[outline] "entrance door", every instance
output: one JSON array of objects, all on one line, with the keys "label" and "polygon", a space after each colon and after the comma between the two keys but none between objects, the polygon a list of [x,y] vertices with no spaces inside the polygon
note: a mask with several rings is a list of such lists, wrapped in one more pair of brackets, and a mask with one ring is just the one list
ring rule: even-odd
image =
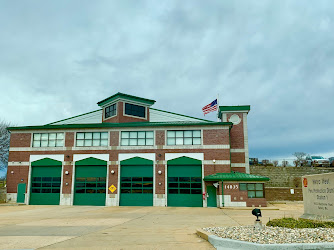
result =
[{"label": "entrance door", "polygon": [[120,202],[120,206],[153,206],[153,161],[145,159],[139,157],[135,157],[130,159],[122,161],[121,164],[121,173],[120,177],[121,187]]},{"label": "entrance door", "polygon": [[207,186],[207,207],[217,207],[216,192],[216,188],[213,186]]},{"label": "entrance door", "polygon": [[20,183],[19,185],[18,183],[17,192],[17,203],[24,203],[25,201],[26,184],[27,183]]},{"label": "entrance door", "polygon": [[187,207],[203,207],[202,192],[202,166],[201,161],[186,157],[181,157],[176,159],[168,161],[167,174],[168,189],[167,202],[168,206]]}]

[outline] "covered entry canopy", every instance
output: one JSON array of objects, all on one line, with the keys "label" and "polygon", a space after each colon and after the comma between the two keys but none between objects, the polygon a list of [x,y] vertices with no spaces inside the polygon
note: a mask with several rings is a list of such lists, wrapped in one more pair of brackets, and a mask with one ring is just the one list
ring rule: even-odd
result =
[{"label": "covered entry canopy", "polygon": [[233,171],[229,173],[218,173],[210,175],[204,177],[204,181],[268,181],[271,179],[270,178],[263,176],[254,175],[245,173],[242,173]]}]

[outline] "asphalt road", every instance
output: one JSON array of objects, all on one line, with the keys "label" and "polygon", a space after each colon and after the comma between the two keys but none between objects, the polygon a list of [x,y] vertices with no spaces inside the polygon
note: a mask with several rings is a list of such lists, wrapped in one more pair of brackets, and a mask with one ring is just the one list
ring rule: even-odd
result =
[{"label": "asphalt road", "polygon": [[[251,215],[251,210],[237,209],[195,208],[151,207],[99,207],[77,206],[0,206],[0,249],[214,249],[208,242],[200,238],[195,234],[197,228],[213,226],[225,226],[252,225],[255,217]],[[294,205],[274,205],[280,210],[262,210],[264,224],[270,219],[286,216],[298,217],[304,212],[301,204]]]}]

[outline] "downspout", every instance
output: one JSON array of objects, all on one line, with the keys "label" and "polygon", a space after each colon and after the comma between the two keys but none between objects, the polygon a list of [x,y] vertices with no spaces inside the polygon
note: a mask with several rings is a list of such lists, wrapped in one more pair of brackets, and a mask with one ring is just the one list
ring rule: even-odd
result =
[{"label": "downspout", "polygon": [[222,200],[222,207],[224,207],[224,198],[223,185],[223,181],[221,181],[221,186]]},{"label": "downspout", "polygon": [[230,127],[229,128],[229,146],[230,150],[229,148],[230,158],[230,172],[232,172],[231,161],[231,130],[232,126]]}]

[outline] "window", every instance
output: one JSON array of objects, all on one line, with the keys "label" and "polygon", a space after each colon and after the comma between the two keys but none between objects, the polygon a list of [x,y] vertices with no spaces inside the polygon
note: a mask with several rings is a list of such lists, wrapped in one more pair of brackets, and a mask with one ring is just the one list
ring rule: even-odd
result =
[{"label": "window", "polygon": [[202,190],[202,178],[200,177],[168,177],[168,193],[171,194],[201,194]]},{"label": "window", "polygon": [[116,115],[116,104],[112,104],[114,105],[111,105],[105,108],[105,119],[107,119],[108,118]]},{"label": "window", "polygon": [[134,104],[125,103],[125,114],[128,115],[140,117],[145,118],[146,116],[146,108],[143,106],[134,105]]},{"label": "window", "polygon": [[64,144],[64,133],[34,133],[33,136],[33,142],[32,146],[35,147],[62,147]]},{"label": "window", "polygon": [[61,177],[34,177],[32,178],[31,187],[31,192],[34,193],[60,193]]},{"label": "window", "polygon": [[121,193],[153,193],[153,177],[122,177],[121,180]]},{"label": "window", "polygon": [[240,183],[240,188],[239,186],[240,191],[248,191],[248,198],[264,198],[264,184],[262,183]]},{"label": "window", "polygon": [[132,131],[130,132],[121,132],[121,146],[141,146],[154,145],[154,140],[153,131]]},{"label": "window", "polygon": [[167,131],[167,145],[200,145],[201,143],[201,131],[199,130],[186,130],[184,131]]},{"label": "window", "polygon": [[76,146],[108,146],[108,132],[78,132],[76,138]]},{"label": "window", "polygon": [[104,193],[105,195],[106,191],[106,178],[104,177],[86,177],[88,178],[83,177],[81,178],[76,178],[75,187],[75,192],[78,193]]}]

